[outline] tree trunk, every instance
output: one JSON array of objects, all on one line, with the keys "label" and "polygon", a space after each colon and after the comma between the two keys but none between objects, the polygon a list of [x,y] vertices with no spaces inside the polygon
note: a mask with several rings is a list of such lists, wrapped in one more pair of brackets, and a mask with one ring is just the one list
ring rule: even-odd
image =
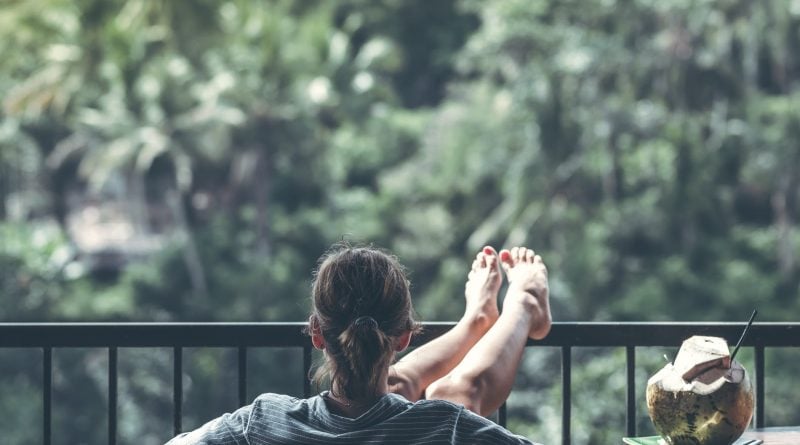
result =
[{"label": "tree trunk", "polygon": [[168,194],[168,204],[173,214],[174,219],[178,227],[177,232],[183,243],[183,260],[188,272],[194,293],[199,297],[204,298],[208,295],[207,281],[202,262],[191,232],[191,228],[187,225],[185,212],[181,200],[179,192],[174,191]]}]

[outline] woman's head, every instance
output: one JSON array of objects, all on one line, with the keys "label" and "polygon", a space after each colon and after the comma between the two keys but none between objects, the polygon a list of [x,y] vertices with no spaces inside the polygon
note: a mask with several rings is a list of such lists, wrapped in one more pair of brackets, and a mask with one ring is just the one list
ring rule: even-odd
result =
[{"label": "woman's head", "polygon": [[324,344],[327,359],[325,364],[317,373],[318,378],[328,374],[337,389],[347,398],[356,399],[374,396],[381,388],[381,381],[392,361],[400,338],[416,329],[407,278],[403,268],[394,256],[372,247],[350,247],[345,245],[335,247],[323,256],[316,272],[312,290],[313,306],[310,322],[312,334],[317,334]]}]

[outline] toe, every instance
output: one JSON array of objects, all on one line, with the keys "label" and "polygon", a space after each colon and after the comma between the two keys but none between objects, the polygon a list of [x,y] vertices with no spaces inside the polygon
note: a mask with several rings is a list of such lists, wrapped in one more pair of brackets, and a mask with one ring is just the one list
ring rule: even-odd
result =
[{"label": "toe", "polygon": [[509,250],[505,249],[504,249],[500,251],[499,256],[502,265],[504,269],[508,270],[509,268],[513,266],[513,261],[512,256]]},{"label": "toe", "polygon": [[535,252],[531,249],[524,249],[526,250],[525,255],[525,261],[529,263],[533,263],[534,262]]},{"label": "toe", "polygon": [[498,253],[493,247],[489,246],[485,246],[482,251],[484,253],[488,267],[493,269],[497,267],[498,257]]},{"label": "toe", "polygon": [[520,248],[516,246],[511,249],[511,256],[514,263],[515,263],[519,262],[520,256]]},{"label": "toe", "polygon": [[484,268],[487,266],[486,255],[482,252],[480,252],[478,256],[478,260],[477,260],[479,267],[480,268]]},{"label": "toe", "polygon": [[496,269],[497,265],[497,256],[493,255],[486,257],[487,266],[491,269]]}]

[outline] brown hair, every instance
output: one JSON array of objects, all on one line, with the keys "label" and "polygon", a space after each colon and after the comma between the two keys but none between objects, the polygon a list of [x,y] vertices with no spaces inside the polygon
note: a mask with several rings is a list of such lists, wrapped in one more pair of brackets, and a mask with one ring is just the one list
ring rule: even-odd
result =
[{"label": "brown hair", "polygon": [[379,380],[390,365],[395,353],[392,339],[408,331],[417,329],[410,297],[409,284],[403,267],[394,256],[374,247],[351,247],[345,244],[338,244],[321,258],[312,287],[313,309],[309,320],[312,329],[318,329],[325,341],[326,361],[315,373],[317,382],[328,375],[342,394],[336,394],[352,400],[376,396],[381,384]]}]

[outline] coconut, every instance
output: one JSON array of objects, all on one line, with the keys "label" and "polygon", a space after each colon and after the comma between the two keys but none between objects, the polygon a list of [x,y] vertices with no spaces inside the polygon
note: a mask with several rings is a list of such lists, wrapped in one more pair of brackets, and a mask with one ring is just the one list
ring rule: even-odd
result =
[{"label": "coconut", "polygon": [[753,390],[745,369],[737,362],[731,360],[726,341],[722,338],[694,336],[684,342],[674,362],[667,365],[649,379],[646,394],[649,415],[656,429],[668,444],[675,445],[730,445],[740,437],[751,421],[754,401]]}]

